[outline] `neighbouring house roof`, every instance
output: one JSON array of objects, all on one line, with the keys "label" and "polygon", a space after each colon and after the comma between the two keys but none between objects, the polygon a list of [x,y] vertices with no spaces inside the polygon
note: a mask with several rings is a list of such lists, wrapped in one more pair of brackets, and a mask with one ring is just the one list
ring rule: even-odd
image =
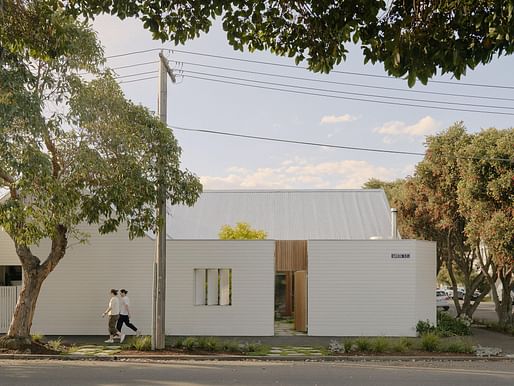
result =
[{"label": "neighbouring house roof", "polygon": [[267,231],[267,239],[284,240],[334,239],[351,239],[390,238],[391,230],[391,216],[390,209],[385,193],[381,190],[365,189],[361,190],[205,190],[193,207],[179,205],[168,208],[167,234],[169,239],[217,239],[221,227],[226,224],[233,226],[238,222],[248,222],[252,228]]}]

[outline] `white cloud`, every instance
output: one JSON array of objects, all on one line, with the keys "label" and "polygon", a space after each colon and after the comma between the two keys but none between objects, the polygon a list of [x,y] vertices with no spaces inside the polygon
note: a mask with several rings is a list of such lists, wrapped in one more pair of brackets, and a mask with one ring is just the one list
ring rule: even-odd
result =
[{"label": "white cloud", "polygon": [[258,168],[251,170],[246,168],[232,167],[227,169],[228,175],[222,176],[200,176],[205,189],[234,189],[238,188],[255,189],[301,189],[310,188],[319,189],[342,188],[359,188],[372,177],[386,180],[390,180],[405,176],[404,170],[394,169],[372,164],[366,161],[346,160],[342,161],[311,163],[305,160],[296,158],[292,160],[286,160],[276,167]]},{"label": "white cloud", "polygon": [[345,115],[334,116],[336,115],[323,116],[321,119],[320,123],[323,124],[333,124],[338,123],[355,121],[358,118],[349,114],[343,114]]},{"label": "white cloud", "polygon": [[392,136],[422,137],[435,133],[441,124],[429,116],[425,116],[417,122],[411,125],[409,125],[401,121],[392,121],[384,123],[381,127],[374,128],[374,132],[386,135],[384,141],[388,143],[392,143]]}]

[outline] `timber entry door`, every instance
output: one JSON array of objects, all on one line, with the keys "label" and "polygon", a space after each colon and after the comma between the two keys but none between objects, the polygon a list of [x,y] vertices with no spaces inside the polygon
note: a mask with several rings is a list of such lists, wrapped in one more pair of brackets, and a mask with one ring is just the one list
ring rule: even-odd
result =
[{"label": "timber entry door", "polygon": [[294,318],[294,327],[296,331],[307,332],[307,271],[298,271],[294,273],[294,301],[295,305]]},{"label": "timber entry door", "polygon": [[[276,293],[279,293],[279,300],[280,304],[275,304],[279,312],[282,317],[290,317],[293,313],[295,316],[294,330],[305,332],[307,329],[307,265],[307,240],[277,240],[275,243],[275,268],[280,288],[276,287]],[[296,275],[300,272],[304,274]],[[297,284],[297,276],[299,281]],[[296,309],[300,306],[300,310]]]}]

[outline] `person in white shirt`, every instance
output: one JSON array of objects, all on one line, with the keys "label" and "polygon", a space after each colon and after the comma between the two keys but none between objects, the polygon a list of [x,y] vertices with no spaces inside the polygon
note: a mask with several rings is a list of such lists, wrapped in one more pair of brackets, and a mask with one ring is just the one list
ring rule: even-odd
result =
[{"label": "person in white shirt", "polygon": [[128,291],[125,289],[121,289],[120,292],[121,299],[120,300],[120,314],[116,326],[117,330],[121,333],[122,328],[123,324],[124,324],[131,329],[136,332],[136,335],[140,336],[140,331],[130,321],[130,301],[127,295]]},{"label": "person in white shirt", "polygon": [[118,291],[115,289],[111,289],[110,292],[111,296],[108,307],[101,316],[104,317],[108,314],[109,316],[108,326],[109,334],[109,338],[104,342],[109,343],[113,343],[115,338],[119,338],[121,343],[125,340],[125,335],[120,333],[116,328],[116,325],[119,318],[120,310],[120,305],[118,296]]}]

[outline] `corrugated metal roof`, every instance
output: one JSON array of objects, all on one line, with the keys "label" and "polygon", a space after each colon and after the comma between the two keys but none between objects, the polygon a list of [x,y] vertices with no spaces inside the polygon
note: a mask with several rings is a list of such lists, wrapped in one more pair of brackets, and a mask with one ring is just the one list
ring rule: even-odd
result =
[{"label": "corrugated metal roof", "polygon": [[266,231],[268,239],[283,240],[336,239],[368,239],[372,237],[389,238],[391,231],[390,208],[383,190],[366,190],[220,190],[204,191],[193,207],[175,206],[168,209],[168,237],[174,239],[217,239],[221,227],[227,224],[232,226],[239,222],[248,222],[252,228]]}]

